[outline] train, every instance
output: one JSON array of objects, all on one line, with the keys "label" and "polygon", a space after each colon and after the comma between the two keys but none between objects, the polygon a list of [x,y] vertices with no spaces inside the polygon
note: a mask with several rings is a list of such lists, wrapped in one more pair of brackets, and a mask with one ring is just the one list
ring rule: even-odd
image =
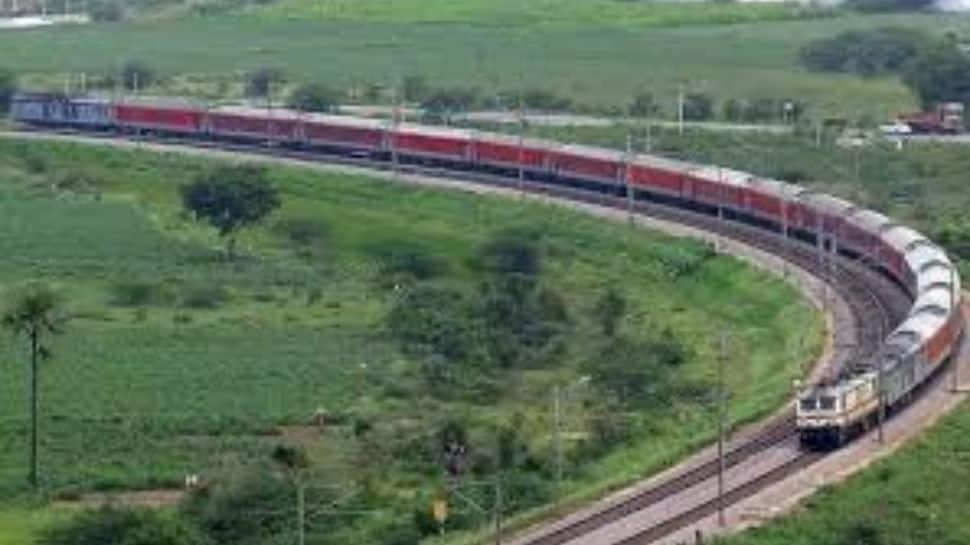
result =
[{"label": "train", "polygon": [[710,215],[746,225],[861,262],[883,274],[902,288],[913,302],[908,314],[869,360],[851,365],[837,377],[800,387],[794,399],[796,425],[802,445],[810,449],[835,449],[908,401],[921,386],[954,355],[964,328],[959,272],[943,250],[920,233],[885,216],[830,195],[732,169],[690,163],[666,158],[465,129],[427,126],[396,121],[243,106],[208,107],[172,100],[113,100],[106,98],[44,94],[21,94],[13,97],[11,111],[14,122],[30,127],[195,140],[287,148],[390,162],[440,167],[459,172],[484,172],[512,179],[636,201],[648,201]]}]

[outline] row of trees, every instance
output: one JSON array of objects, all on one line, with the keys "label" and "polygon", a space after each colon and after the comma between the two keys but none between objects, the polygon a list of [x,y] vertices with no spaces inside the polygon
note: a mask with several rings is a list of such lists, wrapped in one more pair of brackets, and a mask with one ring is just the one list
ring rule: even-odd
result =
[{"label": "row of trees", "polygon": [[833,37],[814,41],[803,47],[799,54],[800,62],[810,70],[821,71],[853,73],[864,77],[891,74],[899,75],[903,81],[920,100],[925,108],[942,101],[970,103],[970,58],[959,46],[958,39],[951,35],[940,39],[911,29],[889,27],[873,30],[844,32]]}]

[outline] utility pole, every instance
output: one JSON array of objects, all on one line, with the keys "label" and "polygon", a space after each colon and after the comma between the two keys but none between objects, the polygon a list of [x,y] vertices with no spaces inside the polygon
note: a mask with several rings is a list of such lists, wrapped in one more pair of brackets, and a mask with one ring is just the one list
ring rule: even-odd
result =
[{"label": "utility pole", "polygon": [[727,356],[727,333],[721,332],[718,360],[718,442],[718,480],[717,484],[718,506],[718,523],[720,527],[725,527],[724,500],[724,484],[725,462],[724,454],[726,423],[726,391],[724,367]]},{"label": "utility pole", "polygon": [[678,86],[678,133],[681,137],[683,135],[684,127],[684,113],[685,105],[684,88],[684,84],[680,83]]},{"label": "utility pole", "polygon": [[556,460],[556,471],[557,495],[561,493],[563,476],[563,456],[562,433],[561,387],[557,385],[553,389],[554,401],[554,437]]},{"label": "utility pole", "polygon": [[525,116],[524,111],[524,94],[521,88],[522,83],[520,77],[520,88],[517,113],[518,117],[518,190],[524,195],[525,176],[524,165],[525,156],[524,149]]},{"label": "utility pole", "polygon": [[[956,283],[955,266],[951,263],[949,272],[950,280],[949,290],[950,300],[950,305],[951,313],[956,312],[962,312],[958,305],[958,295],[956,291]],[[956,394],[959,390],[959,379],[958,374],[960,359],[958,354],[951,354],[951,391]]]},{"label": "utility pole", "polygon": [[494,519],[495,545],[501,545],[502,541],[502,514],[503,502],[500,471],[495,476],[494,491],[495,496],[494,501]]},{"label": "utility pole", "polygon": [[303,483],[298,480],[297,485],[297,497],[298,537],[298,545],[305,545],[305,521],[306,517],[305,500],[305,487]]},{"label": "utility pole", "polygon": [[879,443],[884,443],[885,400],[884,371],[884,366],[883,359],[877,357],[877,367],[878,397],[878,424],[877,439]]},{"label": "utility pole", "polygon": [[626,201],[628,221],[631,226],[634,224],[634,190],[632,184],[631,170],[633,161],[633,136],[632,132],[628,132],[626,142],[626,153],[624,169],[624,181],[626,193]]}]

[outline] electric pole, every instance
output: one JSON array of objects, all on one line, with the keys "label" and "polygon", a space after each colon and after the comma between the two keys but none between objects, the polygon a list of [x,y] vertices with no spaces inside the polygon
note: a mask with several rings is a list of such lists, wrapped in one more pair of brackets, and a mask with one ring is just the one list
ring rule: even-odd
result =
[{"label": "electric pole", "polygon": [[495,545],[501,545],[502,541],[502,503],[503,503],[500,472],[497,472],[494,485],[494,518],[495,540]]},{"label": "electric pole", "polygon": [[557,385],[553,389],[554,401],[554,437],[556,461],[556,471],[557,495],[561,493],[563,476],[563,456],[562,433],[561,396],[561,387]]},{"label": "electric pole", "polygon": [[626,192],[626,201],[628,221],[631,226],[634,224],[634,191],[632,185],[632,180],[631,171],[633,160],[633,136],[632,132],[628,132],[626,142],[626,153],[624,169],[624,181]]},{"label": "electric pole", "polygon": [[[962,312],[958,305],[958,295],[956,291],[956,282],[955,265],[951,263],[950,268],[950,284],[949,289],[951,313],[956,312]],[[960,359],[958,354],[951,354],[951,391],[956,394],[959,390],[959,379],[958,374]],[[957,335],[954,335],[955,340]]]},{"label": "electric pole", "polygon": [[678,133],[681,137],[683,135],[684,127],[685,102],[684,89],[684,84],[679,82],[678,87],[678,99],[677,97],[678,105]]},{"label": "electric pole", "polygon": [[718,359],[718,446],[718,480],[717,484],[718,506],[718,523],[720,527],[725,527],[724,500],[724,483],[725,461],[724,454],[726,423],[726,391],[724,367],[727,356],[727,334],[722,332],[720,339],[720,343]]},{"label": "electric pole", "polygon": [[305,530],[306,526],[305,521],[306,517],[305,500],[305,485],[298,479],[296,488],[297,494],[298,540],[298,545],[305,545]]}]

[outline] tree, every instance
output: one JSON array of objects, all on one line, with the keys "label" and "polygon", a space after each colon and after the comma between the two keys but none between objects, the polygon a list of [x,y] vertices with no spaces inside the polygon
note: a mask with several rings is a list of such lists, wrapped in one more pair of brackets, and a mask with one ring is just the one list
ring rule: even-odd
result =
[{"label": "tree", "polygon": [[403,97],[405,101],[412,102],[418,102],[424,99],[428,92],[428,86],[424,77],[417,74],[407,75],[403,80]]},{"label": "tree", "polygon": [[324,84],[316,83],[311,83],[302,85],[295,89],[291,94],[288,101],[288,107],[296,109],[311,112],[322,112],[326,113],[334,110],[338,103],[338,95],[334,90]]},{"label": "tree", "polygon": [[38,380],[38,365],[41,360],[48,359],[51,355],[50,351],[44,344],[44,336],[59,334],[66,319],[62,312],[60,299],[48,286],[37,283],[31,283],[24,286],[13,295],[12,300],[0,319],[1,324],[16,335],[22,335],[28,340],[30,360],[30,398],[31,416],[29,478],[30,484],[36,488],[38,481],[38,417],[39,403]]},{"label": "tree", "polygon": [[65,522],[57,524],[45,532],[39,540],[40,545],[203,545],[205,541],[199,530],[182,516],[174,513],[165,513],[147,510],[121,509],[109,506],[96,510],[84,511]]},{"label": "tree", "polygon": [[970,102],[970,57],[949,44],[940,44],[925,51],[910,63],[904,71],[903,80],[912,91],[918,95],[925,108],[937,102],[948,101]]},{"label": "tree", "polygon": [[701,93],[690,93],[685,96],[684,103],[684,118],[688,120],[703,121],[711,118],[713,113],[713,104],[711,99],[708,95]]},{"label": "tree", "polygon": [[278,190],[269,182],[264,168],[253,165],[232,165],[218,167],[203,174],[194,182],[180,188],[184,208],[217,229],[220,237],[226,240],[227,255],[231,260],[235,255],[236,238],[240,230],[260,223],[281,204]]},{"label": "tree", "polygon": [[634,117],[656,117],[660,112],[660,107],[653,94],[645,92],[635,95],[629,106],[629,114]]},{"label": "tree", "polygon": [[13,97],[17,90],[17,86],[15,74],[11,71],[6,69],[0,68],[0,114],[5,113],[9,110],[10,104]]},{"label": "tree", "polygon": [[279,69],[273,68],[261,68],[246,74],[245,89],[245,96],[252,98],[268,98],[271,94],[273,85],[281,83],[285,80],[282,73]]},{"label": "tree", "polygon": [[150,86],[154,83],[156,78],[154,70],[144,62],[136,60],[128,60],[122,68],[122,82],[125,89],[132,91],[136,91]]}]

